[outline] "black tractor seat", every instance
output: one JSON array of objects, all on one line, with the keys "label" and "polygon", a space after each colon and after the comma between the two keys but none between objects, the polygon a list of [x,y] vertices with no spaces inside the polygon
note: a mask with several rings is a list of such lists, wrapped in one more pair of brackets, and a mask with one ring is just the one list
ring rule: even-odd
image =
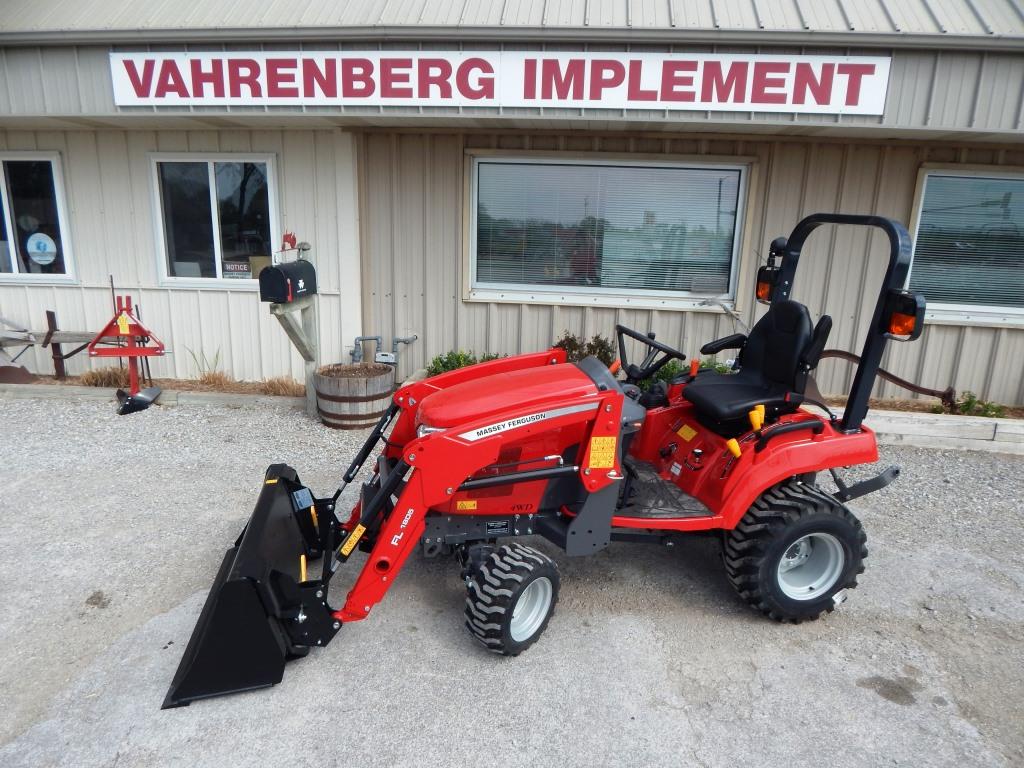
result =
[{"label": "black tractor seat", "polygon": [[702,355],[714,354],[726,349],[739,349],[739,372],[730,374],[722,374],[708,370],[700,372],[696,379],[684,387],[683,396],[694,405],[699,421],[707,427],[724,436],[736,436],[749,430],[748,413],[760,404],[764,404],[768,421],[796,410],[800,399],[791,400],[793,394],[804,394],[809,372],[816,367],[832,326],[832,319],[825,314],[813,329],[806,306],[791,300],[776,300],[747,336],[739,333],[708,343],[701,350]]}]

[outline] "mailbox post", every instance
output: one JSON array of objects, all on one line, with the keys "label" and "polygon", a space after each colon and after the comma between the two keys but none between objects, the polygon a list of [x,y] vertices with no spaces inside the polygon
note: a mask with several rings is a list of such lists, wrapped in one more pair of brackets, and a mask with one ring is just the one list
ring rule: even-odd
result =
[{"label": "mailbox post", "polygon": [[270,302],[270,311],[277,319],[304,360],[306,401],[306,413],[313,417],[317,417],[317,409],[313,378],[319,364],[318,335],[318,322],[315,299],[317,290],[315,269],[309,261],[301,259],[293,262],[281,263],[263,268],[259,276],[261,301]]}]

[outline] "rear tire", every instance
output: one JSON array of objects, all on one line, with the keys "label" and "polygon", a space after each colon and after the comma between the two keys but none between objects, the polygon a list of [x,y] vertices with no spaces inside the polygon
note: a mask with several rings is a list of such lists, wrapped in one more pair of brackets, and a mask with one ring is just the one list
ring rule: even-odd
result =
[{"label": "rear tire", "polygon": [[534,549],[515,542],[501,547],[489,555],[467,579],[466,626],[472,635],[490,651],[503,655],[516,656],[535,642],[544,631],[557,603],[560,581],[557,566],[549,557]]},{"label": "rear tire", "polygon": [[857,586],[856,576],[864,571],[863,559],[867,557],[866,537],[860,522],[847,507],[814,485],[791,480],[763,493],[734,529],[727,534],[724,553],[727,576],[742,599],[774,620],[794,623],[816,619],[824,612],[830,612],[846,597],[836,595]]}]

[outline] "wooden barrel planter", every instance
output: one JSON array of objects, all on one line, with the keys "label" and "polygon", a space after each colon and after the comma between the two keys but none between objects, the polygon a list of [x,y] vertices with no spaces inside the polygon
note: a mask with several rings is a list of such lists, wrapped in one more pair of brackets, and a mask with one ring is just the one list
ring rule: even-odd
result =
[{"label": "wooden barrel planter", "polygon": [[318,411],[322,421],[328,427],[348,430],[363,429],[373,427],[390,404],[395,388],[395,370],[393,366],[375,363],[337,364],[322,367],[313,375]]}]

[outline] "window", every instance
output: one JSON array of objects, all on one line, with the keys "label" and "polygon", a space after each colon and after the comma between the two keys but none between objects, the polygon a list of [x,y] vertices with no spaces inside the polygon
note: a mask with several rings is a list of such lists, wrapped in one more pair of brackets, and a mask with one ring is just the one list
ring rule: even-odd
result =
[{"label": "window", "polygon": [[0,274],[11,275],[65,276],[70,273],[63,217],[59,164],[56,155],[43,156],[19,154],[6,154],[0,162]]},{"label": "window", "polygon": [[273,201],[269,159],[159,159],[155,160],[166,274],[169,278],[214,279],[247,279],[257,277],[260,270],[270,264],[273,246]]},{"label": "window", "polygon": [[645,297],[659,297],[665,305],[675,298],[732,297],[745,169],[740,166],[688,165],[634,162],[587,163],[555,160],[478,158],[474,162],[474,217],[471,240],[473,290],[484,297],[511,290],[520,301],[537,294],[554,294],[586,303],[631,304]]},{"label": "window", "polygon": [[931,307],[969,311],[973,308],[1024,311],[1024,176],[946,171],[933,171],[926,173],[918,220],[910,284],[912,289],[922,292]]}]

